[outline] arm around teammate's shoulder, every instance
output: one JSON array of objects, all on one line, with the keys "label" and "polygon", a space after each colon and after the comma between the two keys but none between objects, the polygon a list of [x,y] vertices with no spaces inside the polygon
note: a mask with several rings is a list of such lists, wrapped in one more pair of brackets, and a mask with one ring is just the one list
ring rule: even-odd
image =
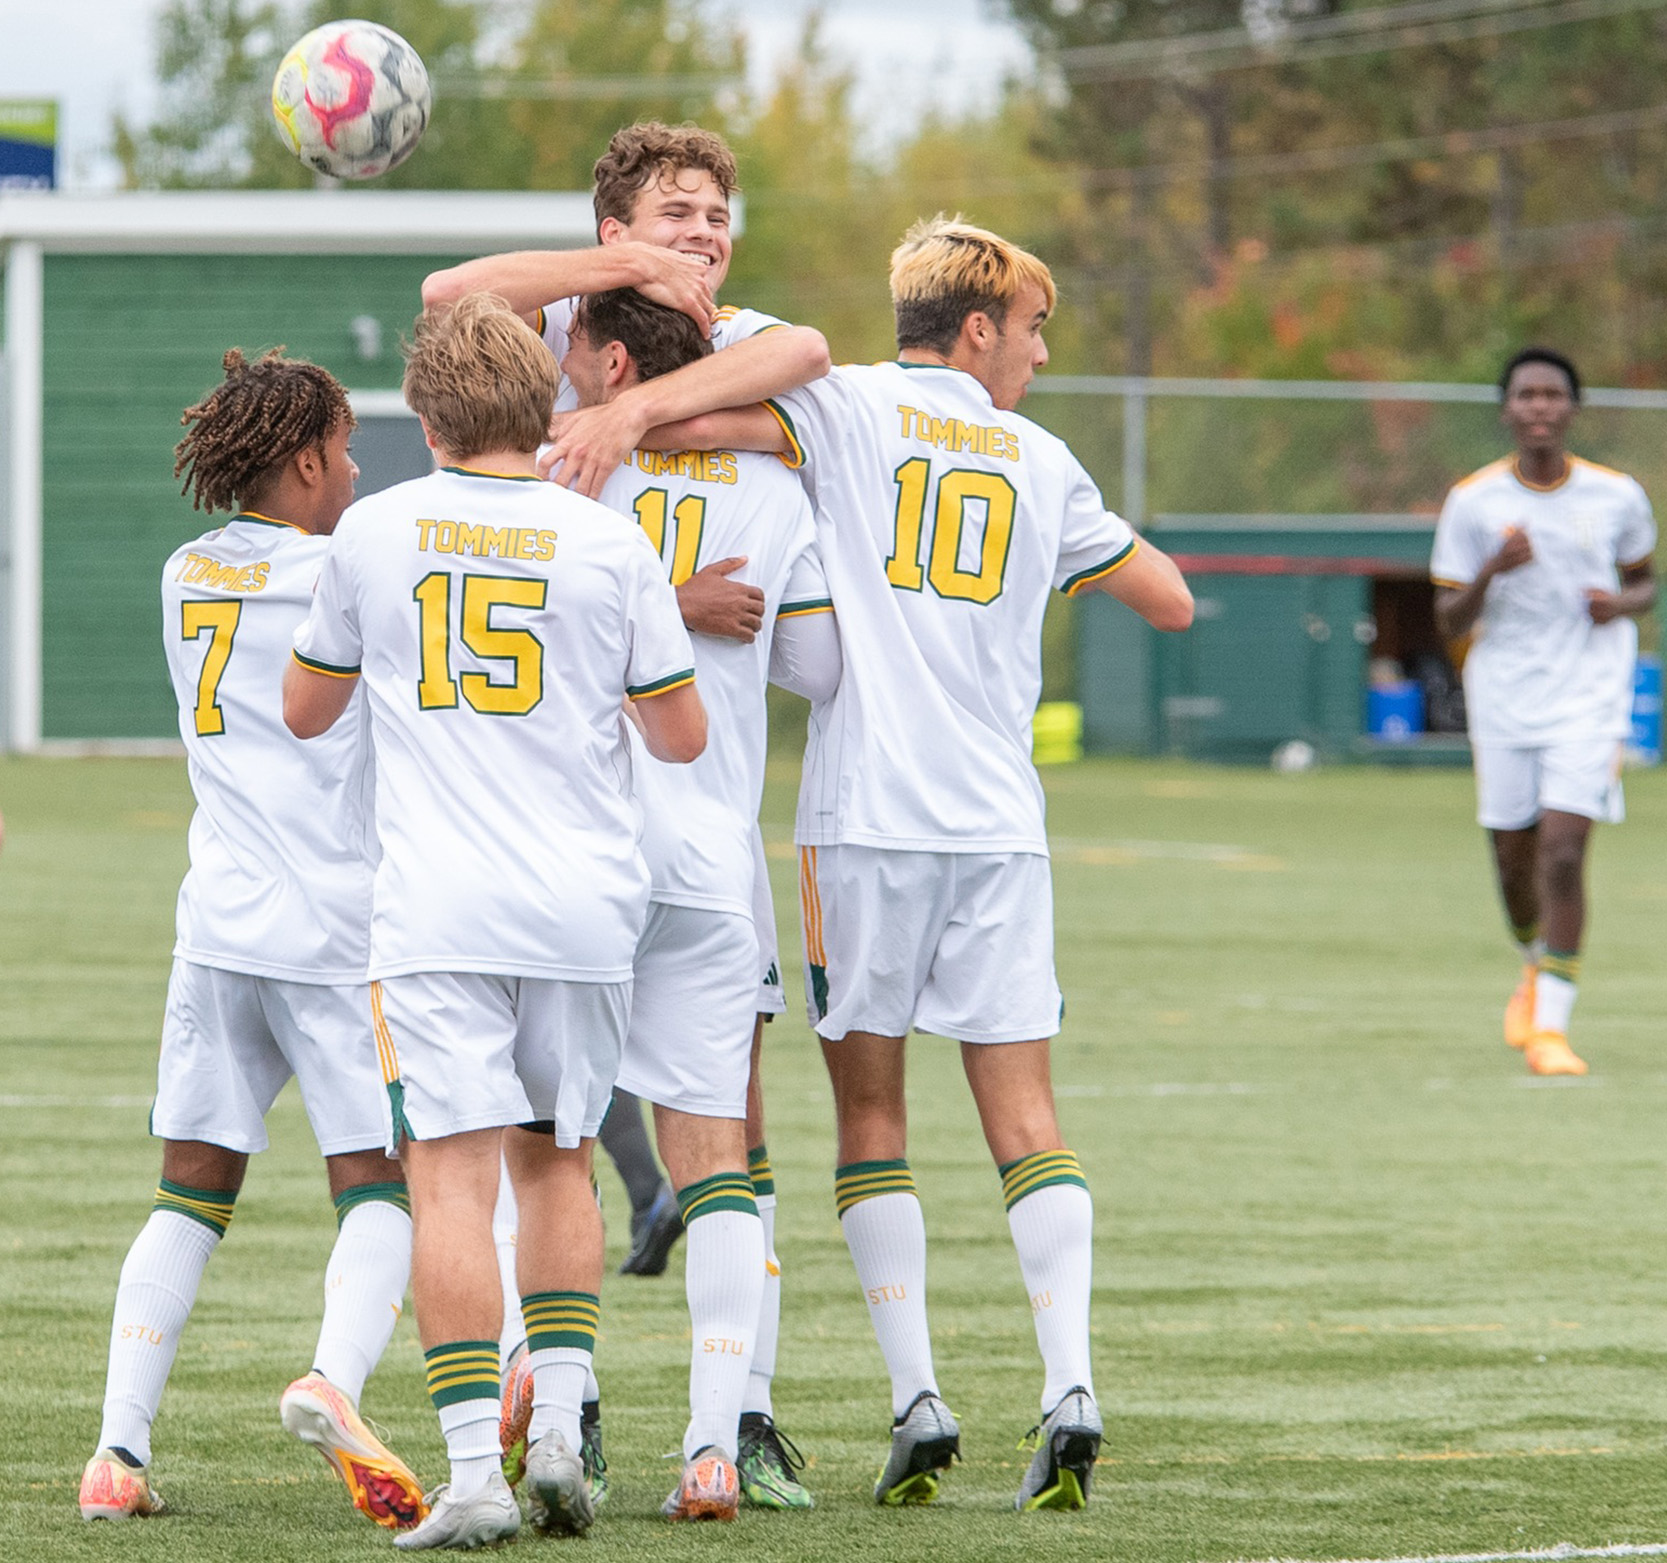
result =
[{"label": "arm around teammate's shoulder", "polygon": [[635,697],[632,702],[633,713],[650,754],[656,759],[673,764],[688,763],[698,758],[707,746],[707,716],[693,679],[686,683],[659,693]]},{"label": "arm around teammate's shoulder", "polygon": [[1194,606],[1192,594],[1175,562],[1148,541],[1142,540],[1124,564],[1095,583],[1094,587],[1129,607],[1157,629],[1169,632],[1185,631],[1192,624]]}]

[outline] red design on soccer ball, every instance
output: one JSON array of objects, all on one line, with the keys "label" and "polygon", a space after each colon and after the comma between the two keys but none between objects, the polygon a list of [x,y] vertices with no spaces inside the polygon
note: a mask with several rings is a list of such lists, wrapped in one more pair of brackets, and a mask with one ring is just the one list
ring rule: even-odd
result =
[{"label": "red design on soccer ball", "polygon": [[336,130],[339,124],[362,114],[368,109],[374,88],[374,72],[366,63],[347,51],[343,36],[332,40],[322,59],[322,63],[335,67],[350,77],[351,85],[345,101],[334,107],[319,104],[312,96],[309,83],[304,100],[318,122],[326,145],[334,150]]}]

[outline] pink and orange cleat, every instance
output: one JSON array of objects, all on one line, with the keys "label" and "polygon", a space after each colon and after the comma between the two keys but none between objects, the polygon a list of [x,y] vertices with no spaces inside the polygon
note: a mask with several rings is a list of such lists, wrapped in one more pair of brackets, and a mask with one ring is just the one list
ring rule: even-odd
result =
[{"label": "pink and orange cleat", "polygon": [[83,1520],[121,1520],[158,1515],[166,1511],[164,1500],[150,1485],[148,1467],[137,1463],[125,1450],[102,1448],[89,1460],[84,1470],[79,1489],[79,1508]]},{"label": "pink and orange cleat", "polygon": [[379,1525],[396,1531],[416,1525],[429,1513],[421,1485],[407,1466],[371,1431],[347,1396],[316,1371],[289,1384],[280,1400],[280,1416],[287,1431],[318,1450],[346,1485],[355,1507]]},{"label": "pink and orange cleat", "polygon": [[730,1521],[737,1519],[741,1494],[739,1478],[734,1463],[716,1447],[707,1446],[686,1460],[678,1487],[662,1504],[662,1513],[673,1520],[696,1520],[707,1519]]}]

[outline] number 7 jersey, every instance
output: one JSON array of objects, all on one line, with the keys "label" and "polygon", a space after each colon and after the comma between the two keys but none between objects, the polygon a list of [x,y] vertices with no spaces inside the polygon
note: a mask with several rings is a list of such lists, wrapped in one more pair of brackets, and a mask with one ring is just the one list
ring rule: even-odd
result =
[{"label": "number 7 jersey", "polygon": [[845,671],[835,697],[812,713],[796,830],[801,845],[849,844],[908,851],[1047,854],[1043,793],[1031,759],[1031,724],[1041,689],[1041,630],[1049,589],[1073,593],[1118,569],[1139,546],[1126,522],[1106,511],[1098,489],[1062,441],[1027,419],[995,407],[981,381],[949,367],[890,363],[842,368],[772,402],[799,447],[817,515],[817,543],[840,626]]},{"label": "number 7 jersey", "polygon": [[164,649],[176,698],[196,808],[189,831],[190,866],[178,899],[176,956],[194,963],[264,977],[339,987],[365,981],[375,837],[371,819],[371,760],[362,699],[356,699],[330,733],[303,745],[283,725],[281,688],[293,634],[309,610],[328,539],[259,515],[243,514],[176,551],[164,569],[161,587]]}]

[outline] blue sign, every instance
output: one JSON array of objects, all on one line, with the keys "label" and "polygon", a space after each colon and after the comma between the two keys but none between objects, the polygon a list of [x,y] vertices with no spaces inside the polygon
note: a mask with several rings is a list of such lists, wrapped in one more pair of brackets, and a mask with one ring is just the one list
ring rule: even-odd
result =
[{"label": "blue sign", "polygon": [[57,103],[47,100],[0,100],[0,190],[36,189],[49,190],[56,188],[56,155]]}]

